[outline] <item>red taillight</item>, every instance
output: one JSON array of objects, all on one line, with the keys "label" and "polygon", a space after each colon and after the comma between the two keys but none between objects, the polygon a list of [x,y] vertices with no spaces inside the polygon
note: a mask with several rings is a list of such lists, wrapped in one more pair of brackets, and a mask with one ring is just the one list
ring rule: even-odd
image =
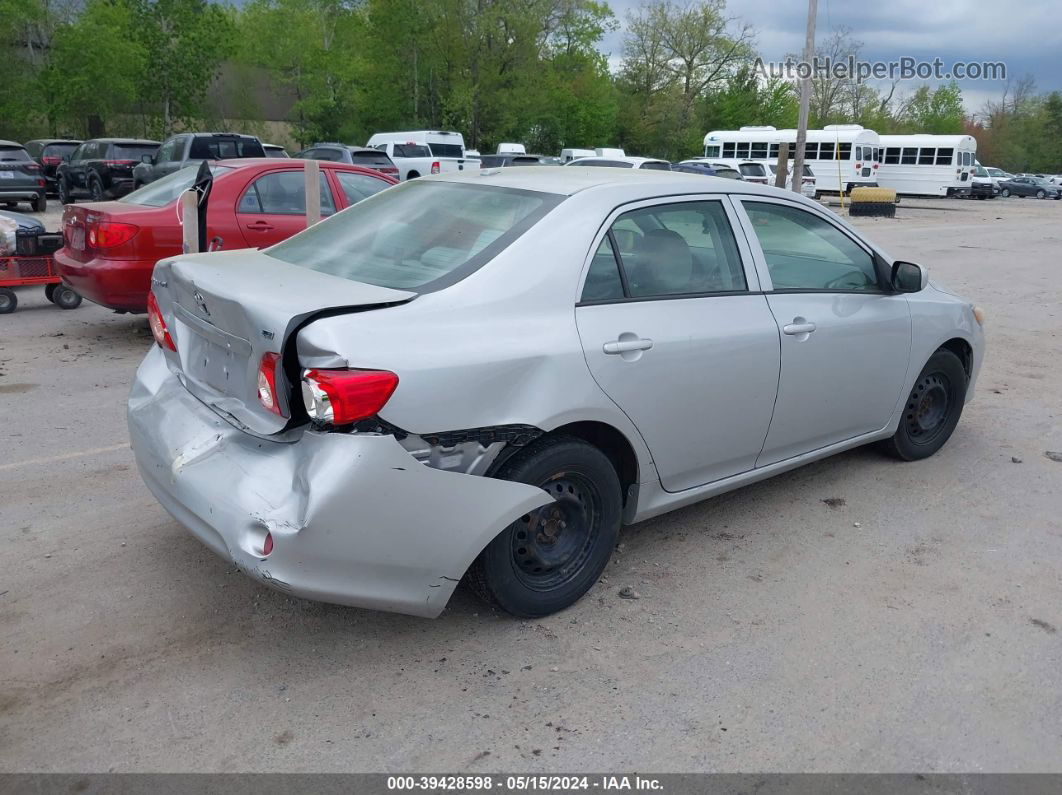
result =
[{"label": "red taillight", "polygon": [[876,163],[873,164],[873,169],[878,169],[880,164]]},{"label": "red taillight", "polygon": [[273,550],[273,541],[271,533],[267,531],[263,544],[263,556],[269,556]]},{"label": "red taillight", "polygon": [[264,354],[260,363],[257,379],[258,399],[264,407],[279,416],[283,416],[279,401],[276,383],[276,374],[281,358],[279,354],[270,352]]},{"label": "red taillight", "polygon": [[39,187],[46,187],[46,183],[45,179],[41,178],[40,177],[37,181]]},{"label": "red taillight", "polygon": [[387,371],[365,370],[333,370],[311,369],[303,373],[303,394],[306,410],[311,419],[320,423],[338,426],[347,425],[374,415],[385,405],[397,387],[399,380],[397,374]]},{"label": "red taillight", "polygon": [[441,169],[440,168],[440,162],[436,161],[431,164],[430,174],[439,174]]},{"label": "red taillight", "polygon": [[139,230],[138,226],[131,224],[108,221],[101,221],[94,224],[90,224],[87,230],[87,241],[89,246],[95,248],[110,248],[124,244],[133,238]]},{"label": "red taillight", "polygon": [[115,159],[113,160],[104,160],[103,163],[110,166],[121,165],[131,165],[136,163],[136,160],[128,159]]},{"label": "red taillight", "polygon": [[176,347],[169,333],[161,312],[156,296],[153,291],[148,293],[147,306],[147,311],[149,323],[155,341],[162,347],[170,350],[176,352]]},{"label": "red taillight", "polygon": [[53,156],[45,156],[41,158],[43,164],[48,165],[59,165],[61,162],[61,158]]}]

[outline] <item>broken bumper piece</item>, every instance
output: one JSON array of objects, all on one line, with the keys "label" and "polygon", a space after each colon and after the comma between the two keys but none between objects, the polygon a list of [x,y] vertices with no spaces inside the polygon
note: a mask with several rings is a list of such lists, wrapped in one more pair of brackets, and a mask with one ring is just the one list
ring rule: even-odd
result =
[{"label": "broken bumper piece", "polygon": [[[132,446],[142,478],[162,505],[208,547],[257,580],[293,596],[435,618],[441,612],[465,570],[487,543],[517,517],[551,501],[543,490],[523,484],[438,470],[419,463],[390,436],[307,431],[281,442],[265,439],[240,431],[190,394],[168,368],[160,350],[154,347],[139,368],[129,399],[128,416]],[[267,556],[263,549],[267,532],[272,535],[273,549]]]}]

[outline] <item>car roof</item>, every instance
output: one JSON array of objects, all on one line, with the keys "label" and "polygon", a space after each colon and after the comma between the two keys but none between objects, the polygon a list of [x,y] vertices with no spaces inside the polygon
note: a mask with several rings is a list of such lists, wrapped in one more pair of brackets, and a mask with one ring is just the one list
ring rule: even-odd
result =
[{"label": "car roof", "polygon": [[0,146],[20,148],[24,148],[22,144],[12,141],[0,140]]},{"label": "car roof", "polygon": [[[280,157],[255,157],[251,158],[241,158],[221,159],[213,162],[231,168],[284,166],[288,169],[301,167],[304,162],[311,162],[304,158]],[[318,163],[320,168],[327,168],[351,171],[386,177],[387,175],[366,167],[341,162],[327,161],[311,161]]]},{"label": "car roof", "polygon": [[81,143],[93,143],[91,142],[102,143],[128,144],[149,145],[153,145],[158,146],[160,142],[155,140],[132,138],[95,138],[86,140]]},{"label": "car roof", "polygon": [[54,138],[47,138],[43,139],[33,139],[25,143],[39,143],[47,145],[60,143],[65,144],[79,144],[83,142],[82,139]]},{"label": "car roof", "polygon": [[792,198],[795,202],[803,198],[792,192],[757,184],[682,172],[601,167],[581,167],[577,165],[522,167],[446,173],[422,177],[417,181],[435,181],[487,185],[571,196],[580,192],[599,189],[625,189],[631,200],[673,194],[694,193],[739,193]]}]

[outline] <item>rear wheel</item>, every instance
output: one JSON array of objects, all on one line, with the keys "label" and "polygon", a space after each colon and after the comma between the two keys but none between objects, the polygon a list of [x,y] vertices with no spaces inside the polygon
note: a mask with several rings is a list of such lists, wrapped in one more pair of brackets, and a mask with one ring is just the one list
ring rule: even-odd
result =
[{"label": "rear wheel", "polygon": [[1046,197],[1046,193],[1043,189],[1039,189],[1036,194],[1036,198],[1039,199],[1043,199]]},{"label": "rear wheel", "polygon": [[958,357],[950,351],[942,349],[933,354],[920,373],[907,400],[897,431],[885,444],[887,450],[902,460],[911,461],[931,456],[947,442],[959,420],[965,400],[967,381],[966,371]]},{"label": "rear wheel", "polygon": [[546,438],[533,444],[502,466],[496,477],[538,486],[554,497],[554,501],[517,519],[486,547],[469,570],[467,580],[476,594],[514,615],[528,618],[545,616],[570,606],[591,588],[607,564],[618,535],[621,521],[622,499],[619,478],[611,461],[598,449],[573,437]]},{"label": "rear wheel", "polygon": [[94,175],[90,179],[89,188],[92,201],[97,202],[104,200],[104,190],[100,178]]},{"label": "rear wheel", "polygon": [[38,198],[33,201],[32,206],[34,211],[44,213],[47,208],[47,200],[46,196],[43,192]]},{"label": "rear wheel", "polygon": [[1004,198],[1008,198],[1011,194],[1010,190],[1006,188],[1003,188],[1000,192],[1000,196]]},{"label": "rear wheel", "polygon": [[82,296],[73,290],[63,285],[56,285],[52,300],[56,305],[65,310],[76,309],[82,302]]},{"label": "rear wheel", "polygon": [[6,288],[0,288],[0,314],[7,314],[15,311],[18,303],[17,296],[13,290]]},{"label": "rear wheel", "polygon": [[69,204],[71,200],[68,184],[65,177],[59,177],[57,180],[57,196],[60,203],[64,205]]}]

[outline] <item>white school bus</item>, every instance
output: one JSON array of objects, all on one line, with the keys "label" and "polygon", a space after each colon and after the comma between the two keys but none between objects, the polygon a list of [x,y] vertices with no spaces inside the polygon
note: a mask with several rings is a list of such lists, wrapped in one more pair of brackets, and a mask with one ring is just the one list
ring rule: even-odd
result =
[{"label": "white school bus", "polygon": [[916,134],[912,135],[881,135],[881,162],[879,184],[907,195],[941,196],[970,195],[976,159],[976,139],[968,135],[946,135]]}]

